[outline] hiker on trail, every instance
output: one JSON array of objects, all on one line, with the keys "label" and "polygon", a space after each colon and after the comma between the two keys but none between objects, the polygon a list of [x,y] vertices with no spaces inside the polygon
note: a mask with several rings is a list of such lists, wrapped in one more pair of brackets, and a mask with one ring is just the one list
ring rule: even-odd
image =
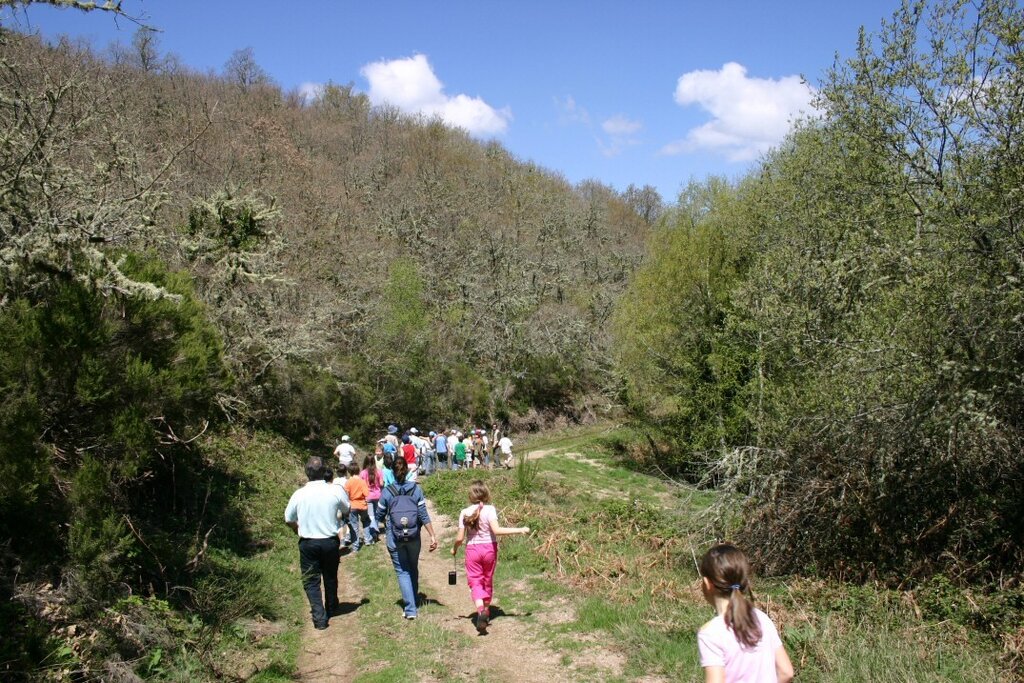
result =
[{"label": "hiker on trail", "polygon": [[[292,494],[286,507],[283,520],[299,537],[299,560],[302,579],[311,610],[314,627],[319,630],[326,629],[331,615],[338,609],[338,570],[342,529],[339,525],[339,517],[343,511],[344,493],[339,487],[324,480],[326,465],[321,457],[315,455],[306,462],[305,470],[308,482]],[[321,579],[324,587],[321,593]]]},{"label": "hiker on trail", "polygon": [[407,481],[408,463],[401,457],[394,462],[395,484],[385,488],[380,499],[377,510],[378,522],[386,522],[386,543],[397,578],[404,605],[404,618],[415,619],[418,612],[419,582],[418,562],[421,548],[421,529],[425,529],[430,537],[429,552],[436,550],[438,542],[426,506],[426,500],[421,489],[415,482]]},{"label": "hiker on trail", "polygon": [[471,432],[470,450],[471,456],[470,465],[474,468],[479,467],[482,463],[482,444],[479,431],[478,429],[474,427]]},{"label": "hiker on trail", "polygon": [[[368,508],[369,485],[360,475],[360,467],[354,463],[349,466],[348,472],[349,476],[345,485],[350,501],[349,527],[352,535],[352,550],[358,552],[364,543],[369,544],[373,542]],[[360,535],[360,525],[363,529]]]},{"label": "hiker on trail", "polygon": [[501,461],[498,456],[499,450],[499,443],[504,434],[496,422],[492,427],[490,442],[491,448],[492,463],[500,463]]},{"label": "hiker on trail", "polygon": [[398,427],[392,423],[387,429],[387,433],[384,438],[385,442],[393,446],[396,451],[400,448],[400,441],[398,435]]},{"label": "hiker on trail", "polygon": [[500,463],[507,469],[512,469],[514,458],[512,451],[513,443],[507,434],[501,437],[497,445],[498,449],[500,450],[501,456]]},{"label": "hiker on trail", "polygon": [[335,447],[334,453],[343,469],[343,471],[347,471],[348,466],[354,461],[356,451],[355,447],[351,444],[349,435],[344,435],[336,448]]},{"label": "hiker on trail", "polygon": [[409,431],[410,440],[416,451],[417,462],[419,467],[418,471],[424,475],[428,475],[432,473],[433,467],[432,458],[433,460],[432,446],[428,440],[420,436],[417,428],[413,427]]},{"label": "hiker on trail", "polygon": [[384,476],[382,472],[377,466],[375,458],[371,456],[365,456],[363,463],[363,468],[358,475],[367,483],[368,488],[367,501],[367,509],[370,519],[371,543],[376,543],[379,537],[379,527],[376,518],[375,509],[381,495],[384,484]]},{"label": "hiker on trail", "polygon": [[449,459],[448,438],[446,433],[438,433],[430,432],[433,437],[434,447],[438,463],[438,469],[448,469],[449,465]]},{"label": "hiker on trail", "polygon": [[489,488],[481,479],[471,482],[469,493],[470,505],[459,513],[458,531],[451,553],[455,557],[460,545],[466,540],[465,565],[467,579],[476,610],[475,624],[479,633],[484,634],[490,621],[490,607],[493,596],[493,580],[498,554],[498,536],[530,533],[530,527],[502,527],[498,520],[496,509],[491,503]]},{"label": "hiker on trail", "polygon": [[458,442],[457,429],[453,428],[446,430],[447,438],[447,448],[452,467],[454,470],[454,459],[455,447]]},{"label": "hiker on trail", "polygon": [[396,483],[396,481],[394,476],[393,469],[395,458],[392,453],[385,453],[383,457],[383,465],[382,469],[383,477],[383,488]]},{"label": "hiker on trail", "polygon": [[408,464],[408,479],[415,482],[418,469],[416,449],[412,443],[410,434],[407,434],[402,436],[401,457]]},{"label": "hiker on trail", "polygon": [[467,446],[465,442],[464,437],[460,431],[456,435],[457,440],[453,452],[452,470],[457,470],[466,466],[467,452]]},{"label": "hiker on trail", "polygon": [[701,665],[704,669],[706,683],[740,682],[745,683],[787,683],[793,679],[794,673],[793,667],[775,626],[767,615],[753,606],[752,598],[746,597],[750,590],[750,569],[748,560],[741,549],[723,542],[710,548],[702,559],[699,567],[703,596],[715,609],[718,615],[699,629],[697,636]]}]

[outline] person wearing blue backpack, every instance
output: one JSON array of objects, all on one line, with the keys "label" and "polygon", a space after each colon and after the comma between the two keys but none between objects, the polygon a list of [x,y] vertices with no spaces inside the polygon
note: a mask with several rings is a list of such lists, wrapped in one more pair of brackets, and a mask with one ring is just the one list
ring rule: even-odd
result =
[{"label": "person wearing blue backpack", "polygon": [[386,522],[386,542],[396,574],[404,605],[404,617],[411,620],[417,617],[418,575],[418,563],[421,547],[421,529],[425,529],[430,537],[429,551],[433,552],[438,547],[438,541],[426,508],[426,500],[420,487],[413,481],[405,481],[408,474],[408,463],[402,458],[396,458],[393,467],[395,483],[385,487],[378,502],[376,514],[378,522]]}]

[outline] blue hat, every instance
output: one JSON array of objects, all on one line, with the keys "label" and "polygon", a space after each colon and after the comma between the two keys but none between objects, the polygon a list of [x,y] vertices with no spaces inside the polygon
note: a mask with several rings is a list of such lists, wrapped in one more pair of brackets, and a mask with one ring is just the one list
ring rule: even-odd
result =
[{"label": "blue hat", "polygon": [[393,424],[388,426],[387,430],[389,434],[395,434],[399,431],[396,425]]}]

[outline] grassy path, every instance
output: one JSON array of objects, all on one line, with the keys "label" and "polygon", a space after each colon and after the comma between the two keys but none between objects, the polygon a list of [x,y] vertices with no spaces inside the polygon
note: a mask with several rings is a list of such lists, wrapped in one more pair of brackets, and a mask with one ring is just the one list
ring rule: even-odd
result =
[{"label": "grassy path", "polygon": [[[365,683],[411,682],[601,681],[612,683],[652,683],[701,679],[694,632],[711,616],[697,589],[693,561],[713,539],[708,537],[706,511],[713,495],[625,469],[588,434],[578,439],[562,438],[551,444],[536,440],[526,458],[534,473],[524,484],[516,471],[474,471],[440,474],[423,481],[441,544],[437,552],[420,555],[421,591],[427,599],[416,622],[403,620],[396,579],[383,543],[342,559],[343,602],[352,607],[321,633],[306,625],[298,660],[298,681],[349,680]],[[903,595],[877,587],[849,586],[813,578],[787,577],[757,581],[757,597],[778,625],[802,681],[1011,681],[999,669],[998,652],[989,642],[951,623],[921,621]],[[503,538],[496,578],[495,615],[486,635],[477,634],[460,552],[457,586],[447,585],[454,526],[452,518],[464,504],[469,481],[479,477],[489,482],[503,524],[535,528],[533,536]]]}]

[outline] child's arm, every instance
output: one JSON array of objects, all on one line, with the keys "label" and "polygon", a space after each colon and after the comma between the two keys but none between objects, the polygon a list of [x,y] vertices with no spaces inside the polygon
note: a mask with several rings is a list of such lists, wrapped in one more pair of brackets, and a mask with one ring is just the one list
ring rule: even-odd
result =
[{"label": "child's arm", "polygon": [[496,521],[491,524],[490,530],[497,536],[509,535],[526,534],[530,533],[530,527],[503,527]]},{"label": "child's arm", "polygon": [[721,666],[710,666],[704,667],[705,675],[705,683],[725,683],[725,669]]},{"label": "child's arm", "polygon": [[457,554],[457,551],[464,539],[465,535],[465,528],[459,528],[455,540],[451,553],[453,556]]},{"label": "child's arm", "polygon": [[794,670],[790,659],[786,651],[784,646],[779,646],[775,653],[775,666],[779,683],[788,683],[794,679]]}]

